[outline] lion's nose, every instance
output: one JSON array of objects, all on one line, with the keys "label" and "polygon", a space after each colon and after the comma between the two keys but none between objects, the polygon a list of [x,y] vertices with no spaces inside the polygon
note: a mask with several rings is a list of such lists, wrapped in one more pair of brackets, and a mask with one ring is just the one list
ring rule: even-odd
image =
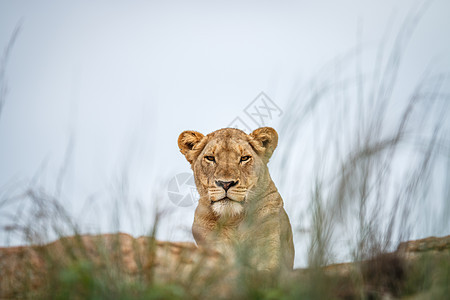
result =
[{"label": "lion's nose", "polygon": [[231,187],[237,185],[238,181],[215,181],[216,185],[221,187],[226,191]]}]

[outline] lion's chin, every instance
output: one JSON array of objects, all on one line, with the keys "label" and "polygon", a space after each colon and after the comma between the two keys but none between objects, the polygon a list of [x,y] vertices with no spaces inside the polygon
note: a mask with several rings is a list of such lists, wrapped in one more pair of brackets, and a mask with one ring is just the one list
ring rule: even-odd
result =
[{"label": "lion's chin", "polygon": [[243,205],[239,202],[233,200],[227,197],[217,201],[212,202],[212,209],[217,215],[224,216],[237,216],[243,213],[244,209]]}]

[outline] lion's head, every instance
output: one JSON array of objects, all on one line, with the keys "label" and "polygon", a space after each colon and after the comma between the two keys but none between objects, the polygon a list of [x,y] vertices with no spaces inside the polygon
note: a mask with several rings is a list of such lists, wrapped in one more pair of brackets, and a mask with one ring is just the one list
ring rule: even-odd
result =
[{"label": "lion's head", "polygon": [[277,132],[273,128],[265,127],[254,130],[250,135],[238,129],[226,128],[215,131],[205,136],[197,131],[185,131],[181,133],[178,139],[179,148],[191,165],[194,175],[197,188],[201,197],[208,200],[214,213],[218,215],[240,215],[244,210],[246,205],[259,195],[264,189],[264,184],[268,179],[267,163],[276,147],[278,140]]}]

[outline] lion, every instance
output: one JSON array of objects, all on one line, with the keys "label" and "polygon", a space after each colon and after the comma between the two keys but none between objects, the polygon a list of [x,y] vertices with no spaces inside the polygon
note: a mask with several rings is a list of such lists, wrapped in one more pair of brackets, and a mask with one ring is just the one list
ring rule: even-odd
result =
[{"label": "lion", "polygon": [[181,152],[190,164],[193,171],[196,185],[200,198],[195,212],[192,232],[197,245],[201,247],[212,247],[226,256],[233,256],[232,248],[246,249],[250,251],[250,264],[260,270],[292,270],[294,258],[293,234],[288,216],[283,206],[283,201],[275,185],[270,176],[267,164],[278,143],[278,134],[272,127],[262,127],[249,134],[234,128],[224,128],[205,135],[195,131],[183,131],[178,138],[178,145]]}]

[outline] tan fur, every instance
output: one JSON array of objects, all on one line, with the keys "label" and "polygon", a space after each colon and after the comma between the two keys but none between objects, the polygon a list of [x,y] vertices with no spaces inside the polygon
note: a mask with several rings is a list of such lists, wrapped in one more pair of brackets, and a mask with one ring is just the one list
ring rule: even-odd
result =
[{"label": "tan fur", "polygon": [[[238,129],[228,128],[217,130],[205,136],[195,131],[185,131],[179,135],[178,143],[180,150],[185,156],[192,168],[200,198],[195,214],[192,230],[195,239],[198,245],[215,248],[227,256],[234,257],[234,249],[247,249],[251,257],[251,261],[258,269],[271,270],[281,268],[293,269],[294,251],[292,231],[289,219],[283,207],[283,201],[269,174],[267,164],[278,143],[278,136],[275,130],[269,127],[263,127],[254,131],[249,135]],[[238,182],[226,191],[223,187],[218,185],[216,181],[233,182]]]}]

